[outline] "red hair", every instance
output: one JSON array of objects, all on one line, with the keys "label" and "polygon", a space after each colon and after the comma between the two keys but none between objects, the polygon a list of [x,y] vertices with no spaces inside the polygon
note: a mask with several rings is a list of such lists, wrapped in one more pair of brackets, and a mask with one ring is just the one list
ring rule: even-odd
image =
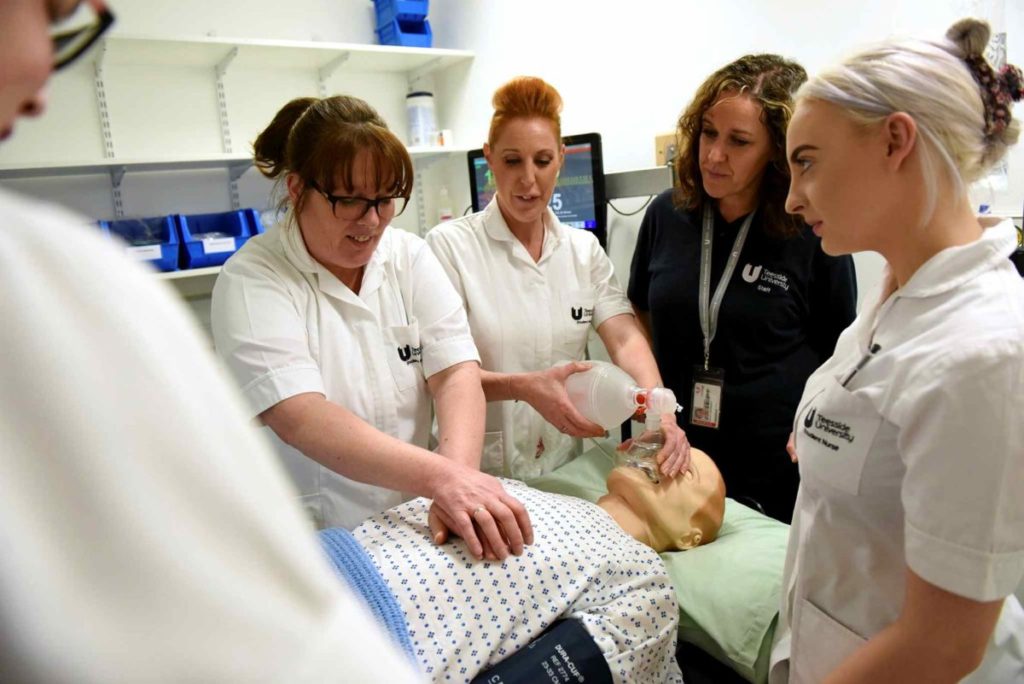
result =
[{"label": "red hair", "polygon": [[513,79],[500,87],[493,95],[492,102],[494,109],[489,130],[488,143],[494,145],[502,127],[510,120],[518,118],[542,118],[553,123],[557,140],[561,141],[560,113],[562,108],[562,98],[555,88],[540,78],[522,76]]}]

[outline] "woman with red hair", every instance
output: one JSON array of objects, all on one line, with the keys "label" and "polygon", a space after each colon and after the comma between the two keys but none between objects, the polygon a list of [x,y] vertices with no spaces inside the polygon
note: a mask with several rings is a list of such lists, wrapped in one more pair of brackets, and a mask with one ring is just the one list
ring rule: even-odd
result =
[{"label": "woman with red hair", "polygon": [[[647,388],[662,385],[651,349],[613,272],[612,263],[592,234],[564,226],[548,206],[565,156],[560,127],[561,97],[555,88],[538,77],[518,77],[499,88],[493,96],[494,112],[484,150],[496,188],[495,197],[483,211],[445,224],[428,233],[427,240],[462,297],[482,362],[482,379],[488,406],[482,470],[519,479],[540,476],[580,453],[580,438],[602,435],[604,429],[583,417],[571,404],[565,389],[566,377],[589,368],[583,362],[590,328],[596,329],[614,362]],[[688,466],[689,446],[673,415],[663,417],[665,445],[658,456],[663,474],[671,478]]]}]

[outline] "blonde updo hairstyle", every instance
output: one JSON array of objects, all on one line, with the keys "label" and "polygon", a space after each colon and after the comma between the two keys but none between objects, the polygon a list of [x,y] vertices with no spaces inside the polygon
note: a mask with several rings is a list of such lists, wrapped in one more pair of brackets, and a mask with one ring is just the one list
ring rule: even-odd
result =
[{"label": "blonde updo hairstyle", "polygon": [[492,102],[494,109],[489,129],[488,144],[492,146],[496,143],[502,129],[509,121],[519,118],[542,118],[552,123],[557,141],[561,143],[561,128],[560,115],[562,108],[562,98],[555,88],[540,78],[534,77],[522,76],[513,79],[500,87],[493,95]]},{"label": "blonde updo hairstyle", "polygon": [[[411,158],[402,142],[392,133],[377,112],[363,100],[351,96],[338,95],[325,98],[296,98],[286,104],[253,143],[255,167],[267,178],[281,180],[291,171],[301,176],[308,190],[311,182],[324,191],[335,194],[346,194],[354,188],[355,157],[363,150],[369,154],[375,173],[372,183],[384,194],[409,199],[412,190],[414,175]],[[305,191],[295,202],[294,212],[300,212],[307,196]],[[285,192],[278,208],[285,208],[290,200]],[[338,173],[343,187],[335,188]]]},{"label": "blonde updo hairstyle", "polygon": [[988,123],[990,119],[979,84],[965,60],[969,58],[984,63],[983,51],[989,40],[990,30],[987,23],[974,19],[963,19],[949,29],[945,41],[893,40],[867,49],[824,71],[811,79],[799,89],[796,100],[811,99],[828,102],[844,110],[851,119],[866,126],[878,124],[891,114],[902,111],[914,118],[918,133],[917,153],[922,165],[926,190],[926,217],[934,213],[940,179],[944,175],[951,180],[958,196],[966,198],[966,185],[982,178],[1019,138],[1020,124],[1012,119],[994,133]]}]

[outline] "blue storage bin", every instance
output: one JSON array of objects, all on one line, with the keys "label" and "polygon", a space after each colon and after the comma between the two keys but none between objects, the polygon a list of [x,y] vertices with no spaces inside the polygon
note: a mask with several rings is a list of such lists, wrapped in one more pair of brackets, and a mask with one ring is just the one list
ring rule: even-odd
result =
[{"label": "blue storage bin", "polygon": [[252,236],[249,224],[243,209],[229,212],[192,215],[176,215],[178,226],[181,232],[182,246],[182,267],[187,269],[220,266]]},{"label": "blue storage bin", "polygon": [[126,243],[125,251],[133,258],[150,263],[156,268],[164,272],[178,270],[180,243],[179,233],[174,216],[133,219],[121,219],[97,222],[101,230],[108,235],[115,236]]},{"label": "blue storage bin", "polygon": [[428,15],[428,0],[374,0],[376,20],[375,26],[379,29],[395,20],[408,21],[423,21]]},{"label": "blue storage bin", "polygon": [[260,213],[253,208],[242,209],[242,211],[248,223],[248,226],[250,230],[250,236],[255,236],[259,234],[263,234],[266,230],[261,218]]},{"label": "blue storage bin", "polygon": [[428,20],[416,21],[410,21],[395,19],[391,23],[378,27],[377,32],[379,44],[410,47],[424,47],[428,48],[432,46],[432,32]]}]

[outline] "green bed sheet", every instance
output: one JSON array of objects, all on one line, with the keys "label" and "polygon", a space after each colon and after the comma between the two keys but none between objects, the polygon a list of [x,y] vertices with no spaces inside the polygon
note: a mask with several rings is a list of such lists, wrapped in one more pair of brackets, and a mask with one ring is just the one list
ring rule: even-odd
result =
[{"label": "green bed sheet", "polygon": [[[789,527],[728,498],[720,535],[714,542],[691,550],[661,554],[675,587],[680,609],[680,639],[694,644],[729,666],[747,680],[759,684],[766,682],[769,654],[777,617],[783,568]],[[573,461],[546,475],[527,482],[538,489],[595,501],[606,492],[605,478],[612,465],[611,455],[615,445],[605,442],[595,446]]]}]

